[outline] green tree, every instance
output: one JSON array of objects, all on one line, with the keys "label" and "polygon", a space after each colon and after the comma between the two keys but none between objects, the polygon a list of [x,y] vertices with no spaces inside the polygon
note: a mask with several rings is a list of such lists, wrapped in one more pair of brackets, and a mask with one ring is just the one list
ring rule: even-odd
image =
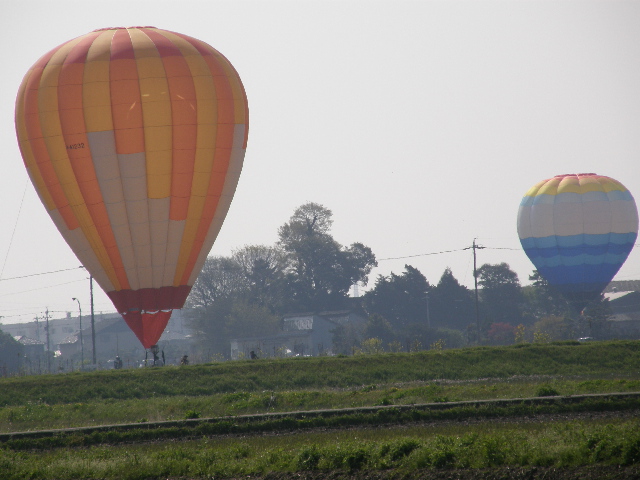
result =
[{"label": "green tree", "polygon": [[13,374],[17,374],[22,364],[22,359],[24,355],[24,348],[22,344],[14,339],[11,335],[0,330],[0,376]]},{"label": "green tree", "polygon": [[548,316],[563,316],[572,313],[571,308],[566,299],[551,285],[547,281],[536,269],[528,279],[533,283],[529,286],[522,289],[527,309],[531,315],[537,318]]},{"label": "green tree", "polygon": [[454,277],[450,268],[446,268],[439,281],[436,287],[432,289],[429,295],[429,305],[431,321],[431,325],[435,327],[450,328],[454,328],[460,330],[465,330],[469,324],[475,324],[475,306],[473,293],[466,287],[460,284],[456,278]]},{"label": "green tree", "polygon": [[[405,271],[400,275],[392,273],[388,276],[379,276],[373,289],[366,293],[363,299],[364,308],[370,315],[368,323],[364,333],[366,337],[373,337],[385,339],[390,349],[397,350],[401,347],[408,351],[421,350],[435,344],[449,348],[458,348],[467,343],[463,333],[459,330],[448,328],[436,328],[427,324],[427,294],[431,295],[434,290],[421,272],[412,266],[405,265]],[[392,332],[393,337],[389,336]]]},{"label": "green tree", "polygon": [[514,343],[515,339],[515,332],[516,328],[512,325],[505,323],[494,323],[489,326],[487,334],[487,338],[488,342],[492,345],[509,345]]},{"label": "green tree", "polygon": [[395,340],[395,335],[390,323],[380,315],[375,314],[370,316],[365,327],[363,336],[366,338],[377,338],[382,340],[386,345],[394,340]]},{"label": "green tree", "polygon": [[265,307],[240,300],[236,300],[232,304],[230,309],[225,319],[225,336],[230,339],[235,338],[251,337],[272,335],[277,333],[280,329],[280,317],[273,314]]},{"label": "green tree", "polygon": [[363,330],[360,326],[353,324],[345,324],[343,325],[338,325],[331,331],[332,335],[333,351],[336,354],[350,355],[354,354],[356,349],[360,344],[361,341],[364,337]]},{"label": "green tree", "polygon": [[267,301],[270,297],[267,281],[271,277],[263,271],[268,270],[266,260],[270,255],[261,247],[246,247],[242,250],[234,253],[233,257],[209,257],[188,298],[185,314],[190,324],[198,333],[197,338],[200,349],[213,353],[218,353],[228,357],[231,338],[258,336],[277,333],[279,325],[279,318],[272,310]]},{"label": "green tree", "polygon": [[423,324],[416,323],[410,325],[402,332],[404,339],[404,343],[408,351],[425,350],[434,344],[441,341],[441,345],[447,348],[459,348],[467,344],[464,334],[460,330],[443,328],[430,328]]},{"label": "green tree", "polygon": [[546,334],[553,341],[576,339],[578,333],[576,324],[568,317],[549,315],[551,316],[546,316],[537,321],[533,326],[534,331]]},{"label": "green tree", "polygon": [[225,333],[225,322],[231,310],[233,302],[231,298],[218,298],[208,306],[198,305],[185,308],[184,315],[186,321],[196,334],[194,339],[197,349],[204,351],[225,355],[227,348],[228,339]]},{"label": "green tree", "polygon": [[608,300],[604,299],[604,295],[601,294],[598,299],[589,303],[582,311],[578,319],[582,331],[584,336],[593,337],[600,340],[610,338],[609,324],[608,319],[611,314],[611,308]]},{"label": "green tree", "polygon": [[347,307],[348,293],[352,285],[358,283],[367,285],[369,272],[377,263],[371,249],[360,243],[355,243],[348,247],[344,247],[331,236],[332,211],[317,203],[307,203],[297,209],[287,223],[280,227],[278,244],[285,254],[286,286],[291,302],[287,308],[289,311],[300,310],[315,311]]},{"label": "green tree", "polygon": [[359,354],[371,355],[380,354],[384,352],[383,341],[378,338],[367,338],[361,342],[360,348],[354,353]]},{"label": "green tree", "polygon": [[[309,203],[298,208],[288,222],[279,229],[279,243],[275,246],[246,246],[233,252],[230,257],[211,257],[206,260],[204,267],[193,287],[187,302],[186,316],[195,330],[203,348],[227,355],[230,338],[265,335],[277,332],[281,314],[293,311],[313,311],[346,308],[349,300],[348,291],[355,282],[366,285],[370,271],[377,263],[371,250],[359,242],[343,248],[331,235],[332,212],[319,204]],[[352,332],[345,332],[345,343],[351,341]]]},{"label": "green tree", "polygon": [[405,265],[405,271],[400,275],[393,273],[386,277],[381,275],[377,279],[374,288],[366,293],[363,298],[364,309],[371,315],[378,315],[387,320],[395,330],[402,330],[413,324],[427,324],[427,295],[431,288],[425,276],[417,269],[409,265]]},{"label": "green tree", "polygon": [[195,283],[187,300],[187,308],[192,308],[205,309],[211,307],[216,300],[223,298],[228,298],[233,295],[241,294],[247,291],[249,284],[240,264],[233,258],[216,256],[218,257],[208,257],[205,262],[204,266]]},{"label": "green tree", "polygon": [[496,323],[508,323],[515,326],[522,323],[524,300],[518,275],[510,269],[509,265],[505,262],[498,264],[484,264],[478,270],[478,283],[481,288],[480,296],[482,308],[481,313],[485,324]]},{"label": "green tree", "polygon": [[284,289],[285,275],[284,277],[285,259],[284,252],[278,248],[260,245],[251,245],[234,251],[232,257],[241,270],[247,286],[245,293],[250,302],[268,308],[273,314],[283,309],[285,294]]}]

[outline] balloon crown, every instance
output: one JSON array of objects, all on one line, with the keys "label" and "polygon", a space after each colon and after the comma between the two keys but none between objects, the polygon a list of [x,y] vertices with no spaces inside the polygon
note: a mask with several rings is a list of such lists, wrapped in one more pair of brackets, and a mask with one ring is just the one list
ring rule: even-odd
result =
[{"label": "balloon crown", "polygon": [[130,26],[128,27],[109,27],[101,28],[93,30],[93,32],[106,31],[110,30],[127,29],[131,29],[152,28],[158,28],[154,26]]},{"label": "balloon crown", "polygon": [[579,173],[577,174],[568,174],[556,175],[555,178],[560,178],[570,176],[594,176],[598,174],[594,173]]}]

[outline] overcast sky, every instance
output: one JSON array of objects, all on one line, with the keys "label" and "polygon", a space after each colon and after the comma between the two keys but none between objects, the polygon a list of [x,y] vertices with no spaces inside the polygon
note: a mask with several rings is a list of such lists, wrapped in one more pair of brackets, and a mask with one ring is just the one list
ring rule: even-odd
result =
[{"label": "overcast sky", "polygon": [[[592,172],[617,178],[640,199],[640,1],[373,1],[278,1],[4,0],[0,2],[0,145],[2,150],[0,180],[0,323],[28,322],[48,308],[54,318],[78,310],[71,297],[79,297],[84,313],[89,311],[88,278],[47,215],[26,174],[15,137],[14,106],[17,89],[25,73],[40,56],[65,41],[102,27],[150,25],[198,37],[223,53],[238,70],[247,91],[250,113],[250,134],[243,172],[229,213],[211,255],[227,255],[243,245],[276,243],[277,230],[299,206],[312,200],[334,211],[333,236],[344,245],[359,241],[372,248],[380,263],[370,277],[370,288],[378,275],[401,272],[407,263],[419,269],[434,285],[448,266],[462,284],[473,286],[471,245],[474,239],[486,249],[478,251],[478,264],[507,262],[525,285],[534,267],[520,248],[515,220],[522,195],[535,183],[558,174]],[[636,247],[616,277],[620,280],[640,279],[640,253]],[[114,311],[112,304],[96,284],[95,311]],[[60,270],[67,271],[18,279],[23,276]]]}]

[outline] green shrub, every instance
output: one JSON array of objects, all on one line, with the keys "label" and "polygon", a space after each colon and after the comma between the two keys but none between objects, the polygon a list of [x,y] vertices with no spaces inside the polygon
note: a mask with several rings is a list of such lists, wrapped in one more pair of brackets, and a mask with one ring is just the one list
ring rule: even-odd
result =
[{"label": "green shrub", "polygon": [[[390,445],[388,447],[388,454],[391,461],[395,462],[411,454],[414,450],[418,449],[422,445],[417,440],[413,439],[404,439],[400,441]],[[381,453],[382,455],[386,455],[387,453]]]},{"label": "green shrub", "polygon": [[306,447],[302,449],[296,458],[295,463],[296,469],[302,471],[306,471],[317,470],[320,460],[322,456],[317,447],[314,446],[310,447]]},{"label": "green shrub", "polygon": [[640,464],[640,438],[636,438],[628,441],[624,448],[622,456],[622,463],[625,465]]},{"label": "green shrub", "polygon": [[350,471],[358,470],[362,469],[368,461],[369,457],[369,453],[364,449],[360,448],[350,452],[345,455],[344,459],[344,463],[349,470]]},{"label": "green shrub", "polygon": [[552,387],[547,385],[542,385],[536,392],[536,396],[540,397],[551,396],[559,396],[560,394],[557,390]]}]

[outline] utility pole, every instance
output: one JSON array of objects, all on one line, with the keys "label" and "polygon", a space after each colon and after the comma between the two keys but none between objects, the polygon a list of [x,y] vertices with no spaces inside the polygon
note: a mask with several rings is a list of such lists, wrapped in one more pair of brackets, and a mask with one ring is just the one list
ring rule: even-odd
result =
[{"label": "utility pole", "polygon": [[49,317],[48,306],[45,313],[46,326],[45,327],[46,332],[47,352],[47,367],[48,373],[51,373],[50,362],[50,344],[49,323]]},{"label": "utility pole", "polygon": [[426,315],[427,323],[427,328],[431,328],[430,316],[429,293],[427,290],[426,295],[426,311],[427,317]]},{"label": "utility pole", "polygon": [[93,278],[90,274],[90,296],[91,318],[92,344],[92,357],[93,365],[97,365],[96,357],[95,334],[94,310],[93,282]]},{"label": "utility pole", "polygon": [[476,250],[480,249],[484,249],[485,247],[476,244],[476,239],[474,238],[473,242],[471,247],[468,247],[462,250],[473,249],[473,259],[474,263],[473,268],[474,283],[475,301],[476,326],[477,330],[477,342],[480,343],[480,332],[479,309],[478,282],[477,259]]},{"label": "utility pole", "polygon": [[[90,275],[89,279],[90,281],[90,297],[91,319],[91,325],[92,347],[92,361],[93,365],[97,365],[96,356],[95,333],[95,324],[94,307],[93,284],[93,277],[89,271]],[[84,266],[79,267],[88,270]]]},{"label": "utility pole", "polygon": [[83,342],[82,323],[82,312],[80,302],[77,298],[73,297],[72,300],[77,302],[78,303],[79,313],[79,323],[80,333],[81,355],[81,369],[83,368],[84,364],[84,346]]}]

